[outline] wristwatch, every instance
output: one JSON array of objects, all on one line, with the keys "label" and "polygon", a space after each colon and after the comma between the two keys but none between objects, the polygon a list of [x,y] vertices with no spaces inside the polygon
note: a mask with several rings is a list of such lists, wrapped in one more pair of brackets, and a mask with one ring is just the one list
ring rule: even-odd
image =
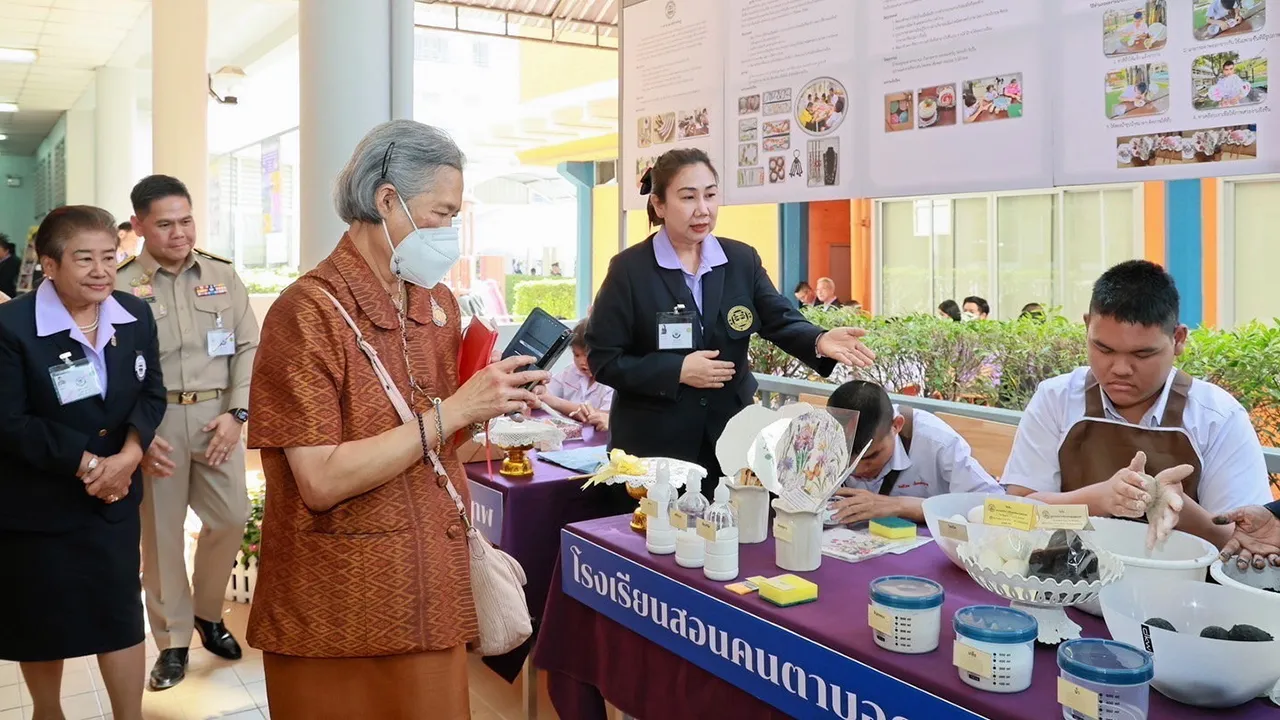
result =
[{"label": "wristwatch", "polygon": [[238,422],[242,424],[246,423],[249,418],[249,410],[242,408],[233,408],[228,411]]}]

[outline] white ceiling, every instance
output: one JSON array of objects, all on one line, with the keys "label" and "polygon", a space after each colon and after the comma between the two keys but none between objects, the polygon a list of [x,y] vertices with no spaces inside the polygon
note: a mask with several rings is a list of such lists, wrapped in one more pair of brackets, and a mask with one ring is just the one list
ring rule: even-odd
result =
[{"label": "white ceiling", "polygon": [[[37,49],[40,58],[32,65],[0,64],[0,102],[16,102],[21,110],[16,114],[0,113],[0,133],[10,137],[0,143],[0,154],[32,155],[63,112],[71,108],[91,84],[95,68],[106,65],[145,69],[150,67],[151,20],[149,0],[0,0],[0,47]],[[223,65],[247,65],[296,32],[297,0],[209,0],[209,66],[215,69]],[[140,87],[140,100],[148,106],[149,87]]]}]

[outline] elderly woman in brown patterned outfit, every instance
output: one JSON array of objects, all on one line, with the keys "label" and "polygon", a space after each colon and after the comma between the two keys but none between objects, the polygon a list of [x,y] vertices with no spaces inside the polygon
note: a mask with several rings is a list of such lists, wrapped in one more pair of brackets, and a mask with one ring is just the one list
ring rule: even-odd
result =
[{"label": "elderly woman in brown patterned outfit", "polygon": [[[337,211],[350,227],[332,254],[282,293],[266,317],[254,375],[250,445],[261,449],[267,489],[259,581],[248,629],[249,644],[263,650],[268,696],[274,718],[309,720],[367,718],[461,719],[470,717],[465,646],[478,635],[464,529],[446,487],[449,481],[465,497],[467,484],[451,438],[468,425],[536,404],[535,396],[520,386],[546,381],[546,372],[516,372],[532,358],[514,358],[491,365],[459,388],[457,369],[461,314],[450,290],[439,283],[457,256],[457,236],[449,228],[462,203],[462,153],[443,131],[411,121],[394,121],[375,128],[362,141],[336,183]],[[335,301],[350,316],[413,408],[419,422],[402,423]],[[440,476],[425,457],[433,450],[446,472]]]}]

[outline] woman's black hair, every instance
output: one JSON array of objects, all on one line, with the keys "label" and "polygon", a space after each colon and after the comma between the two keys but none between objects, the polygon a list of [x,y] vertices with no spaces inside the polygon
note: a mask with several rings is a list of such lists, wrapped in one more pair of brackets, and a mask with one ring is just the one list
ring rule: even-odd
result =
[{"label": "woman's black hair", "polygon": [[83,205],[70,205],[57,208],[46,215],[36,231],[34,242],[38,257],[52,259],[60,263],[68,241],[78,233],[98,231],[106,234],[118,245],[117,225],[113,216],[107,211],[98,207]]},{"label": "woman's black hair", "polygon": [[851,451],[855,454],[861,451],[869,442],[882,438],[891,428],[895,415],[892,403],[886,390],[879,384],[863,380],[855,380],[845,383],[836,389],[828,399],[828,408],[857,411],[859,414]]},{"label": "woman's black hair", "polygon": [[955,300],[949,299],[944,301],[938,306],[938,310],[945,314],[953,320],[957,322],[961,321],[962,317],[961,309]]},{"label": "woman's black hair", "polygon": [[677,148],[666,152],[657,158],[654,165],[642,175],[640,183],[640,194],[651,196],[646,208],[650,226],[661,226],[664,222],[657,214],[653,206],[653,196],[665,203],[670,183],[683,168],[691,165],[704,164],[719,182],[719,175],[706,152],[696,148]]}]

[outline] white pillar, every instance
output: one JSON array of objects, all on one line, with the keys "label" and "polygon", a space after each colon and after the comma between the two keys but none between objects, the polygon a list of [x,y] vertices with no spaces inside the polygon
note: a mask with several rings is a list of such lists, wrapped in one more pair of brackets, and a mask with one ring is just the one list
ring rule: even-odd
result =
[{"label": "white pillar", "polygon": [[65,202],[69,205],[96,205],[95,180],[95,113],[94,109],[95,95],[92,87],[87,89],[72,107],[65,112],[66,131],[64,152],[65,156]]},{"label": "white pillar", "polygon": [[129,194],[136,179],[134,171],[134,148],[137,102],[136,72],[131,68],[102,66],[96,70],[95,150],[96,154],[95,183],[96,204],[112,213],[119,220],[127,219],[131,213]]},{"label": "white pillar", "polygon": [[308,0],[299,4],[301,223],[300,270],[310,270],[330,253],[346,228],[334,211],[332,184],[361,138],[374,126],[412,112],[413,0],[365,0],[357,4],[346,0]]},{"label": "white pillar", "polygon": [[207,148],[208,100],[207,54],[208,38],[208,0],[152,0],[152,15],[153,167],[155,173],[170,175],[184,182],[192,195],[194,215],[200,238],[207,227],[207,194],[209,163]]}]

